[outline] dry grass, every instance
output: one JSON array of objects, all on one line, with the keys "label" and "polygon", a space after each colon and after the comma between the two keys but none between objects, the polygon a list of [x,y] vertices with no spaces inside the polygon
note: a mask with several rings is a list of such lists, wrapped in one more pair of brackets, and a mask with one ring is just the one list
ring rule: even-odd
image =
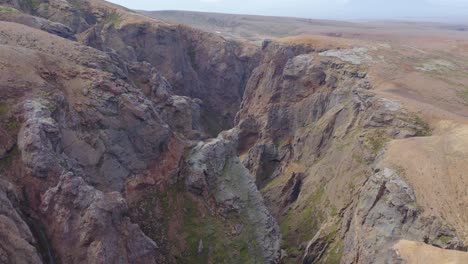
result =
[{"label": "dry grass", "polygon": [[431,246],[420,242],[416,242],[404,240],[400,240],[394,247],[398,255],[402,257],[405,262],[409,264],[461,264],[468,263],[468,253],[459,251],[450,250],[446,250]]}]

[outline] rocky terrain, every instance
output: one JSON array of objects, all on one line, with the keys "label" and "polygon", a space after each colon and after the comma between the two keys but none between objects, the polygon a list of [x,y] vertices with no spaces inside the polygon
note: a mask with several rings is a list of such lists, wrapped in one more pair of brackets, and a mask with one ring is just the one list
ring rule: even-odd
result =
[{"label": "rocky terrain", "polygon": [[[265,40],[260,44],[225,39],[218,34],[160,21],[109,3],[97,0],[0,0],[0,239],[0,263],[416,263],[467,262],[468,238],[468,181],[465,173],[468,144],[466,137],[466,108],[463,88],[451,92],[460,98],[452,101],[446,87],[424,96],[409,96],[381,73],[399,67],[381,60],[399,58],[385,44],[328,37]],[[461,39],[454,48],[462,54],[450,62],[423,57],[413,68],[420,73],[453,74],[453,82],[464,82],[466,67],[462,62],[468,45]],[[448,101],[436,102],[441,92]],[[420,86],[412,85],[404,91],[414,91]]]}]

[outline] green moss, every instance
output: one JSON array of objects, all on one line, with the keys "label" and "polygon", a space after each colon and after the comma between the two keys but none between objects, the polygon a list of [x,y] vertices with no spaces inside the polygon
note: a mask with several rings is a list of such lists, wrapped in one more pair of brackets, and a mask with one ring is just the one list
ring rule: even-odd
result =
[{"label": "green moss", "polygon": [[333,264],[337,264],[341,263],[341,259],[343,254],[343,245],[342,241],[339,241],[337,242],[325,252],[324,256],[322,256],[321,260],[319,263]]},{"label": "green moss", "polygon": [[16,9],[15,8],[3,5],[0,5],[0,14],[3,13],[18,13],[20,12]]},{"label": "green moss", "polygon": [[39,96],[44,98],[48,98],[53,95],[52,91],[40,90],[39,92]]},{"label": "green moss", "polygon": [[38,8],[41,3],[40,0],[20,0],[19,2],[21,7],[25,9],[29,9],[33,11],[34,11]]},{"label": "green moss", "polygon": [[16,145],[7,155],[7,156],[2,159],[0,159],[0,172],[2,172],[8,170],[12,165],[15,160],[20,156],[20,152]]},{"label": "green moss", "polygon": [[[202,216],[194,202],[189,199],[185,201],[183,231],[186,235],[187,249],[179,260],[178,263],[258,263],[261,257],[256,255],[257,249],[254,235],[254,230],[248,226],[244,226],[244,230],[238,235],[234,235],[230,233],[230,226],[240,222],[246,222],[241,215],[231,215],[224,221],[215,216],[208,215]],[[199,244],[201,240],[203,244],[203,249],[199,254]]]},{"label": "green moss", "polygon": [[338,264],[341,262],[341,258],[343,254],[343,242],[340,237],[338,233],[339,229],[339,221],[335,221],[334,224],[322,231],[327,232],[324,238],[328,246],[326,250],[317,263],[330,264]]},{"label": "green moss", "polygon": [[304,242],[309,241],[315,234],[318,230],[320,225],[325,219],[325,212],[322,210],[321,205],[328,203],[324,198],[325,190],[324,186],[320,186],[313,194],[311,194],[305,202],[303,207],[297,207],[290,210],[286,216],[281,222],[281,230],[284,240],[283,246],[289,254]]},{"label": "green moss", "polygon": [[[200,204],[180,185],[175,185],[162,192],[154,192],[143,199],[131,212],[133,218],[140,226],[146,235],[159,242],[160,250],[177,254],[177,263],[259,263],[260,261],[254,235],[254,230],[246,224],[245,217],[237,213],[224,218],[211,214]],[[185,242],[183,248],[174,241],[168,241],[168,230],[171,225],[170,221],[180,221],[177,232],[179,239]],[[236,235],[231,233],[232,227],[240,222],[245,225],[241,233]],[[203,249],[199,254],[199,244],[201,240],[203,244]],[[162,212],[156,214],[158,207]]]},{"label": "green moss", "polygon": [[380,130],[378,130],[371,132],[368,136],[368,142],[373,153],[376,154],[383,148],[388,140],[389,139],[385,136],[384,131]]},{"label": "green moss", "polygon": [[4,103],[0,102],[0,117],[3,117],[8,113],[9,109],[9,108],[6,103]]},{"label": "green moss", "polygon": [[17,133],[19,129],[19,125],[17,121],[14,119],[10,119],[7,123],[5,127],[6,127],[6,131],[10,134],[15,134]]},{"label": "green moss", "polygon": [[122,17],[119,13],[115,12],[110,12],[106,14],[104,20],[103,18],[103,23],[107,25],[108,24],[112,25],[116,28],[118,28],[121,24],[123,21]]},{"label": "green moss", "polygon": [[290,166],[297,169],[294,169],[288,173],[290,171],[287,171],[281,174],[270,181],[260,190],[263,192],[268,192],[276,188],[281,188],[286,185],[291,176],[291,173],[299,171],[303,171],[303,166],[301,162],[299,161],[293,161]]},{"label": "green moss", "polygon": [[447,244],[454,239],[453,238],[452,236],[441,235],[443,236],[438,237],[437,240],[444,244]]},{"label": "green moss", "polygon": [[69,3],[75,8],[79,10],[81,10],[84,8],[81,5],[81,1],[79,0],[68,0]]},{"label": "green moss", "polygon": [[419,116],[417,115],[414,119],[415,124],[419,127],[416,133],[416,136],[422,137],[425,136],[429,136],[432,134],[432,130],[428,124]]}]

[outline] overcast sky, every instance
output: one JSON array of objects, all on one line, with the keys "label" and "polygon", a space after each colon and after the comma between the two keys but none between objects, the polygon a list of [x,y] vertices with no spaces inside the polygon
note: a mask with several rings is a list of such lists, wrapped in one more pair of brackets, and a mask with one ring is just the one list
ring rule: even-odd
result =
[{"label": "overcast sky", "polygon": [[312,18],[351,19],[374,19],[431,18],[468,19],[468,0],[112,0],[110,1],[127,7],[132,9],[151,10],[184,10],[214,12],[246,14],[270,15],[283,16],[292,16]]}]

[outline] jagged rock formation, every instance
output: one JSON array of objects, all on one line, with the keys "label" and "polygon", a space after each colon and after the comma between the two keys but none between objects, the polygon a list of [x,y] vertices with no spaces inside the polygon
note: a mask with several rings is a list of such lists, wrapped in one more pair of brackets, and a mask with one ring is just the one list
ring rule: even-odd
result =
[{"label": "jagged rock formation", "polygon": [[397,166],[384,165],[387,140],[430,135],[428,125],[397,102],[381,98],[372,93],[366,65],[339,59],[337,52],[302,44],[289,44],[267,41],[260,47],[226,40],[216,35],[181,26],[169,25],[102,1],[30,1],[2,0],[0,5],[0,237],[7,242],[0,245],[0,263],[280,263],[380,263],[403,260],[394,246],[401,240],[419,241],[443,248],[466,250],[458,229],[450,226],[440,217],[424,215],[413,191]]},{"label": "jagged rock formation", "polygon": [[61,257],[56,261],[64,263],[157,263],[157,244],[142,233],[138,225],[132,223],[126,215],[128,209],[124,199],[119,192],[103,193],[86,184],[82,178],[74,176],[71,172],[61,176],[58,185],[48,190],[42,197],[41,212],[46,216],[45,220],[46,228],[51,240],[56,242],[53,246],[56,255]]},{"label": "jagged rock formation", "polygon": [[34,246],[36,241],[30,229],[18,210],[18,197],[16,191],[12,185],[2,180],[0,183],[0,212],[1,216],[0,221],[0,236],[4,242],[0,245],[0,261],[3,263],[41,263],[41,258]]},{"label": "jagged rock formation", "polygon": [[221,133],[218,138],[200,143],[193,149],[187,161],[189,167],[185,177],[188,188],[195,193],[207,196],[211,193],[218,204],[225,208],[225,214],[229,214],[231,210],[237,212],[248,220],[245,224],[249,224],[256,240],[254,247],[258,247],[262,258],[270,263],[277,262],[279,258],[281,237],[279,229],[275,221],[266,208],[264,204],[263,199],[254,182],[253,178],[242,164],[236,154],[236,150],[238,142],[238,130],[232,130]]},{"label": "jagged rock formation", "polygon": [[[385,145],[388,140],[429,135],[430,129],[418,116],[408,112],[397,102],[377,97],[369,91],[372,87],[367,75],[367,64],[349,63],[309,46],[264,42],[261,64],[255,69],[247,86],[242,107],[236,118],[243,144],[238,149],[246,167],[252,172],[270,210],[280,222],[287,256],[283,262],[291,263],[384,263],[401,261],[391,246],[401,239],[420,241],[444,248],[464,249],[463,243],[457,236],[457,232],[442,219],[435,217],[423,217],[412,190],[396,172],[379,164],[378,157],[385,156]],[[393,164],[395,170],[400,169]]]}]

